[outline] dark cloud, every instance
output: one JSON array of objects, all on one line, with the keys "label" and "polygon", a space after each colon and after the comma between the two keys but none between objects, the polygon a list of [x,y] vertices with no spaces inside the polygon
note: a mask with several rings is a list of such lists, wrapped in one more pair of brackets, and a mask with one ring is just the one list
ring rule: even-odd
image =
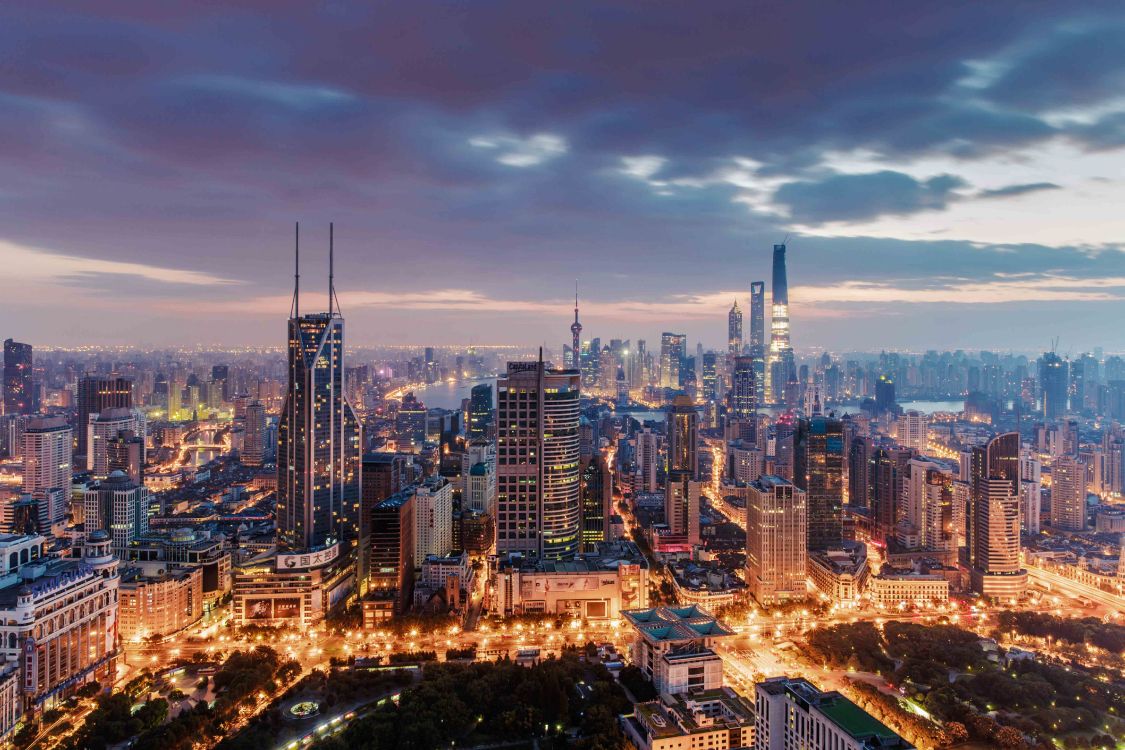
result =
[{"label": "dark cloud", "polygon": [[1062,189],[1059,185],[1049,182],[1036,182],[1038,183],[1015,184],[995,189],[983,190],[975,196],[981,198],[999,198],[1012,197],[1024,195],[1029,193]]},{"label": "dark cloud", "polygon": [[956,199],[955,191],[968,185],[963,179],[953,175],[945,174],[921,181],[900,172],[886,170],[878,172],[861,174],[833,174],[818,180],[805,180],[786,183],[780,186],[773,195],[773,202],[787,209],[789,215],[795,222],[812,226],[834,221],[856,221],[887,215],[906,215],[922,211],[944,209],[949,202]]},{"label": "dark cloud", "polygon": [[[0,5],[0,239],[65,253],[209,272],[243,280],[257,290],[285,289],[291,221],[320,226],[333,219],[349,284],[371,290],[448,285],[449,278],[497,296],[549,297],[555,280],[581,275],[591,296],[613,298],[635,288],[657,297],[708,290],[727,277],[767,276],[769,248],[785,231],[779,219],[732,201],[743,187],[717,177],[741,156],[761,166],[755,177],[783,183],[773,199],[807,224],[940,210],[969,190],[952,174],[920,181],[894,170],[895,161],[949,155],[965,161],[1019,151],[1062,135],[1093,149],[1125,146],[1125,114],[1064,120],[1043,115],[1052,108],[1104,105],[1121,90],[1120,4],[1001,1],[926,5],[881,0],[857,4],[712,2],[706,10],[673,4],[511,2],[381,4],[295,2],[167,5],[124,0],[95,4],[63,1]],[[858,277],[927,277],[955,256],[965,272],[1025,265],[1041,271],[1046,259],[1026,246],[993,254],[891,241],[865,244],[846,271]],[[519,144],[546,133],[564,146],[550,158],[520,166],[470,142],[481,137]],[[839,238],[813,241],[793,258],[805,284],[833,275],[832,246],[857,248]],[[834,174],[831,154],[861,149],[883,157],[887,170],[860,175]],[[665,159],[648,181],[621,174],[622,157],[648,155]],[[982,60],[991,65],[986,83],[968,86]],[[89,287],[115,293],[130,282],[116,278]],[[1027,184],[979,194],[1027,192]],[[20,315],[0,302],[0,318]]]}]

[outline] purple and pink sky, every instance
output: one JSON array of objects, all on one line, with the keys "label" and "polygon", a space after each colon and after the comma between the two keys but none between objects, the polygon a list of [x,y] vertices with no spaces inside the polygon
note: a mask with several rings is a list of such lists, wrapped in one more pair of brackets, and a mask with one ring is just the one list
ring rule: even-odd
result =
[{"label": "purple and pink sky", "polygon": [[336,225],[337,288],[353,343],[550,343],[567,341],[574,278],[581,282],[586,335],[656,340],[663,329],[687,332],[690,345],[724,346],[727,309],[735,298],[746,308],[750,281],[769,278],[770,246],[788,234],[794,345],[831,348],[980,348],[1040,351],[1057,335],[1062,351],[1125,350],[1125,10],[1121,3],[710,2],[706,3],[538,2],[353,3],[280,1],[239,3],[21,2],[0,5],[0,335],[39,344],[282,344],[291,291],[293,221],[303,223],[304,308],[324,303],[328,221]]}]

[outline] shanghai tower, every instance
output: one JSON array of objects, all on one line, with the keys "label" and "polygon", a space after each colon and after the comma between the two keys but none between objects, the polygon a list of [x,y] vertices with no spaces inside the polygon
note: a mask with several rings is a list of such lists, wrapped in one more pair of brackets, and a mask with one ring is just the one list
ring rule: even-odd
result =
[{"label": "shanghai tower", "polygon": [[790,340],[788,291],[785,258],[786,244],[775,244],[773,248],[773,271],[771,336],[767,374],[768,382],[767,388],[769,400],[774,403],[786,403],[786,387],[796,381],[794,355]]}]

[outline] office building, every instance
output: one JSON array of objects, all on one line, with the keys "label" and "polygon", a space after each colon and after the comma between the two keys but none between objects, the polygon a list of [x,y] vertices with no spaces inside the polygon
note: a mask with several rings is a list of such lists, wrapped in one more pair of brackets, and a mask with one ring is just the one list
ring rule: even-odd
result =
[{"label": "office building", "polygon": [[870,512],[872,524],[872,534],[875,540],[881,543],[885,543],[895,538],[895,528],[900,512],[909,462],[914,453],[908,448],[889,448],[879,447],[873,451],[868,476],[871,492]]},{"label": "office building", "polygon": [[755,685],[755,750],[913,750],[913,746],[838,692],[822,692],[805,679],[781,676],[768,679]]},{"label": "office building", "polygon": [[667,332],[663,332],[661,340],[660,369],[660,386],[666,388],[679,389],[681,385],[681,376],[686,356],[686,335]]},{"label": "office building", "polygon": [[738,356],[734,358],[731,376],[731,387],[728,395],[729,417],[730,421],[749,421],[754,419],[757,409],[757,385],[753,357]]},{"label": "office building", "polygon": [[23,490],[37,502],[37,522],[40,533],[46,534],[65,523],[72,478],[71,450],[72,446],[72,432],[64,417],[53,416],[29,420],[23,434]]},{"label": "office building", "polygon": [[966,519],[972,589],[986,598],[1009,601],[1019,598],[1026,591],[1027,571],[1020,568],[1020,441],[1018,433],[1012,432],[996,436],[984,446],[973,447],[971,459],[971,506]]},{"label": "office building", "polygon": [[747,501],[746,536],[747,583],[754,598],[764,606],[806,598],[808,513],[806,493],[786,480],[772,475],[764,475],[750,485],[750,492]]},{"label": "office building", "polygon": [[406,612],[413,600],[414,560],[414,503],[415,495],[411,492],[397,492],[371,507],[369,522],[371,529],[367,567],[369,571],[368,596],[363,603],[366,627],[369,612],[375,621]]},{"label": "office building", "polygon": [[523,552],[553,559],[569,559],[578,552],[580,531],[580,447],[579,428],[580,406],[580,373],[572,370],[549,370],[541,359],[537,362],[509,362],[506,373],[497,383],[497,549],[498,553]]},{"label": "office building", "polygon": [[33,353],[31,345],[17,342],[10,338],[4,341],[3,362],[3,413],[7,415],[33,414],[39,411],[33,379]]},{"label": "office building", "polygon": [[792,391],[797,381],[794,353],[791,345],[787,277],[785,259],[786,245],[773,245],[773,275],[772,298],[771,333],[767,371],[767,396],[771,403],[782,403],[793,406],[786,401],[787,390]]},{"label": "office building", "polygon": [[751,313],[749,354],[752,360],[753,366],[755,390],[755,403],[760,404],[766,403],[766,393],[765,389],[768,343],[765,336],[765,285],[763,281],[753,281],[751,285]]},{"label": "office building", "polygon": [[120,560],[128,560],[130,547],[141,537],[148,534],[150,495],[149,491],[144,485],[133,481],[122,471],[116,470],[83,494],[84,521],[87,533],[96,530],[106,531],[110,538],[112,551]]},{"label": "office building", "polygon": [[683,395],[677,395],[667,411],[668,473],[685,473],[692,479],[699,479],[698,445],[699,439],[698,414],[691,399]]},{"label": "office building", "polygon": [[1069,531],[1084,531],[1086,527],[1086,483],[1087,465],[1075,456],[1064,455],[1055,459],[1051,468],[1051,488],[1050,523],[1053,528]]},{"label": "office building", "polygon": [[1068,362],[1060,357],[1052,350],[1043,354],[1038,361],[1038,369],[1041,399],[1041,414],[1046,421],[1054,421],[1063,416],[1067,410],[1067,398],[1069,374]]},{"label": "office building", "polygon": [[634,465],[638,480],[635,487],[637,492],[650,493],[656,492],[658,488],[657,479],[657,472],[659,461],[660,436],[650,428],[646,427],[634,433]]},{"label": "office building", "polygon": [[821,549],[838,544],[843,539],[843,485],[844,451],[843,426],[841,420],[823,416],[814,416],[808,419],[799,419],[794,441],[794,484],[806,491],[808,512],[808,545],[810,549]]},{"label": "office building", "polygon": [[259,467],[263,465],[267,456],[266,437],[266,414],[265,407],[256,399],[246,406],[245,417],[245,433],[243,447],[240,457],[241,462],[246,466]]},{"label": "office building", "polygon": [[124,408],[109,408],[95,414],[91,413],[88,418],[88,423],[84,425],[87,433],[87,469],[92,472],[95,478],[101,479],[109,475],[109,442],[121,436],[145,438],[146,432],[146,423],[144,415],[138,409]]},{"label": "office building", "polygon": [[743,350],[743,315],[736,299],[728,315],[728,357],[732,358],[741,355]]},{"label": "office building", "polygon": [[359,420],[344,394],[344,318],[333,309],[335,292],[330,289],[329,312],[300,315],[298,307],[299,290],[295,288],[291,317],[288,322],[288,388],[278,427],[277,475],[278,481],[276,512],[279,544],[285,552],[298,553],[321,549],[342,542],[345,553],[350,552],[358,542],[360,531],[361,436]]},{"label": "office building", "polygon": [[609,541],[609,520],[613,513],[612,502],[613,496],[612,475],[605,458],[600,455],[595,455],[582,462],[580,475],[581,523],[581,552],[586,553],[596,552],[599,543]]},{"label": "office building", "polygon": [[836,603],[855,605],[866,588],[870,572],[868,565],[866,544],[854,542],[844,542],[838,546],[822,550],[810,551],[808,555],[808,574],[815,587],[832,601]]},{"label": "office building", "polygon": [[396,413],[395,420],[396,447],[402,451],[420,453],[426,440],[428,414],[425,405],[416,398],[413,391],[405,395]]},{"label": "office building", "polygon": [[703,354],[701,379],[703,400],[713,403],[718,400],[721,389],[719,370],[719,358],[717,353],[713,351],[708,351]]},{"label": "office building", "polygon": [[471,389],[469,410],[468,433],[469,438],[482,438],[490,436],[492,423],[493,409],[492,387],[491,383],[480,383]]},{"label": "office building", "polygon": [[895,386],[893,379],[885,375],[881,375],[875,383],[875,391],[876,413],[880,415],[888,413],[892,413],[897,410],[897,406]]},{"label": "office building", "polygon": [[[77,404],[77,419],[76,423],[77,443],[75,455],[82,457],[82,467],[89,468],[87,443],[89,438],[88,426],[91,420],[91,415],[97,415],[109,409],[130,409],[134,407],[133,381],[125,377],[117,376],[85,375],[78,380],[76,396]],[[179,401],[179,385],[170,380],[168,384],[169,390],[169,414],[171,420],[174,392],[177,409]]]}]

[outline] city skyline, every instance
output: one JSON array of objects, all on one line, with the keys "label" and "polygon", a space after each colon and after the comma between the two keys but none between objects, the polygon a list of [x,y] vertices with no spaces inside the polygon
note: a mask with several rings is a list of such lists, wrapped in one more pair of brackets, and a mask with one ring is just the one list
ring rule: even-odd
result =
[{"label": "city skyline", "polygon": [[[305,221],[311,246],[330,219],[338,223],[343,303],[356,344],[483,342],[556,345],[569,319],[570,279],[580,277],[585,334],[653,339],[662,330],[676,330],[719,350],[732,297],[748,309],[750,282],[768,278],[770,248],[787,236],[793,347],[856,348],[875,338],[888,347],[1043,350],[1058,335],[1062,351],[1125,349],[1115,318],[1124,310],[1125,258],[1119,246],[1123,115],[1116,91],[1125,67],[1116,51],[1125,32],[1121,9],[1107,4],[1032,7],[999,5],[925,9],[891,5],[874,14],[820,6],[727,6],[704,18],[676,8],[647,9],[643,15],[578,4],[564,9],[539,5],[481,7],[471,14],[447,9],[277,8],[268,27],[256,13],[227,14],[12,7],[0,11],[4,42],[21,53],[0,75],[4,233],[0,234],[0,315],[17,322],[14,339],[45,344],[247,345],[278,336],[274,317],[287,301],[289,224]],[[218,28],[241,39],[238,46],[216,45]],[[459,47],[463,33],[491,42]]]}]

